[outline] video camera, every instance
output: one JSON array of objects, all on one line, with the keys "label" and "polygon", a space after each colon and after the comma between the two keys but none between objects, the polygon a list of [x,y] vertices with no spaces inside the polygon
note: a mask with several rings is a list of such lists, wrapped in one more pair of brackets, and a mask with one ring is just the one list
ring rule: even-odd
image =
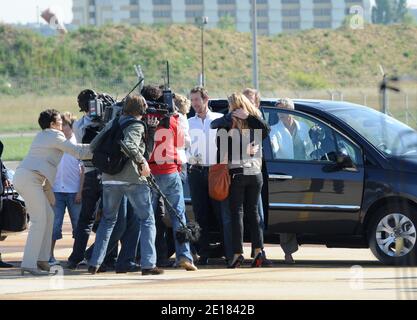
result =
[{"label": "video camera", "polygon": [[80,111],[88,112],[93,121],[102,123],[106,123],[121,115],[126,98],[139,86],[143,83],[144,79],[142,71],[140,66],[135,65],[135,70],[137,74],[139,81],[134,87],[126,96],[122,101],[118,101],[108,94],[104,93],[98,94],[94,91],[90,89],[85,90],[80,93],[78,97],[78,102],[80,106]]},{"label": "video camera", "polygon": [[[98,94],[94,91],[90,89],[85,90],[80,93],[78,99],[81,111],[89,112],[94,122],[107,123],[122,114],[124,104],[128,96],[139,86],[142,92],[144,79],[143,73],[139,65],[135,65],[134,67],[139,81],[125,97],[122,101],[117,101],[107,93]],[[164,85],[161,98],[154,100],[147,100],[148,109],[144,117],[156,117],[164,127],[169,128],[170,117],[174,112],[174,104],[173,100],[174,96],[173,92],[169,88],[169,63],[167,60],[167,71],[168,83]]]},{"label": "video camera", "polygon": [[117,102],[114,98],[107,94],[103,93],[92,99],[88,101],[88,111],[93,120],[102,121],[106,123],[117,116],[117,115],[121,113],[123,105],[119,102]]},{"label": "video camera", "polygon": [[[168,81],[164,84],[163,89],[155,87],[150,86],[150,93],[146,88],[140,93],[145,97],[148,107],[146,114],[145,113],[144,118],[151,117],[156,117],[159,121],[162,126],[169,129],[171,115],[175,112],[174,105],[174,94],[169,87],[170,87],[169,80],[170,75],[169,68],[169,64],[168,60],[166,64],[167,70],[167,77]],[[160,94],[162,89],[162,95]]]}]

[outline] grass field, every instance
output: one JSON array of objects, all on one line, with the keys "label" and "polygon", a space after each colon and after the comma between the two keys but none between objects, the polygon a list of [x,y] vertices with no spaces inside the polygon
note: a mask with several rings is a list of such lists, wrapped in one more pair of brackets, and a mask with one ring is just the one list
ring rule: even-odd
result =
[{"label": "grass field", "polygon": [[22,160],[27,153],[31,144],[33,140],[33,137],[7,137],[0,139],[4,145],[4,149],[2,159],[4,161],[18,161]]},{"label": "grass field", "polygon": [[[180,90],[187,90],[195,84],[200,72],[200,30],[193,25],[145,26],[108,25],[98,28],[93,27],[81,28],[58,37],[43,37],[37,33],[0,24],[0,91],[11,95],[35,92],[41,95],[54,94],[70,95],[80,87],[90,86],[112,94],[119,93],[119,97],[135,84],[134,64],[142,65],[147,83],[162,83],[165,76],[165,61],[169,60],[171,68],[170,85]],[[333,30],[315,29],[269,36],[259,36],[259,79],[262,90],[276,90],[282,86],[296,90],[359,87],[372,87],[374,82],[382,80],[379,65],[383,65],[385,72],[390,75],[417,75],[417,26],[393,25],[368,25],[359,30],[343,27]],[[228,90],[239,90],[252,82],[252,34],[218,29],[207,29],[204,36],[206,85],[209,91]]]},{"label": "grass field", "polygon": [[[40,112],[48,108],[54,108],[62,112],[67,111],[71,112],[76,116],[81,116],[77,104],[76,97],[79,91],[74,91],[72,95],[41,96],[31,94],[15,96],[4,95],[0,95],[0,133],[17,133],[38,130],[37,118]],[[342,98],[345,101],[366,105],[379,110],[380,108],[378,91],[376,89],[378,83],[371,83],[371,88],[353,88],[339,89],[343,97],[336,93],[334,99],[339,100]],[[408,93],[408,103],[409,113],[417,119],[417,86],[404,88],[403,94],[389,94],[390,110],[395,117],[400,120],[406,122],[407,118],[405,114],[406,106],[405,93]],[[261,91],[262,96],[266,98],[288,97],[293,98],[316,99],[330,99],[330,90],[292,90],[283,88],[275,91]],[[211,98],[226,98],[232,91],[217,91],[215,92],[209,92]],[[410,125],[415,126],[411,121],[413,121],[409,116]],[[188,93],[180,90],[180,93],[186,94]]]},{"label": "grass field", "polygon": [[50,108],[54,108],[60,111],[70,111],[77,115],[79,110],[77,105],[76,96],[47,96],[25,95],[14,97],[10,96],[0,95],[0,133],[15,133],[32,131],[40,129],[37,122],[40,111]]},{"label": "grass field", "polygon": [[[62,112],[69,111],[79,117],[80,115],[76,100],[77,91],[73,96],[64,95],[62,96],[51,96],[25,95],[14,97],[6,95],[0,95],[0,138],[5,145],[3,160],[9,161],[22,159],[28,151],[32,137],[7,137],[8,134],[17,134],[27,132],[38,131],[39,127],[37,123],[37,119],[40,112],[47,108],[54,108]],[[412,127],[417,128],[417,90],[412,87],[407,87],[404,92],[408,94],[408,117],[406,114],[406,103],[405,94],[389,94],[390,107],[390,111],[394,117],[408,124]],[[359,89],[340,89],[343,97],[339,94],[335,96],[336,101],[343,98],[343,100],[365,105],[380,110],[378,91],[374,88],[368,89],[363,88]],[[284,97],[314,99],[330,99],[330,94],[329,90],[320,90],[298,91],[283,89],[275,92],[271,91],[262,92],[263,96],[269,98]],[[210,92],[211,97],[216,98],[224,98],[231,92]],[[7,136],[1,138],[2,134]]]}]

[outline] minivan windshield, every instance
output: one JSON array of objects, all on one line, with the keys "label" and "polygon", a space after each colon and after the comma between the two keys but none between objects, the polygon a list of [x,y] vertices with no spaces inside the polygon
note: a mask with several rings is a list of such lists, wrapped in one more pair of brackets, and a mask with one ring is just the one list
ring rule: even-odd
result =
[{"label": "minivan windshield", "polygon": [[354,129],[387,156],[402,156],[417,155],[417,132],[413,129],[405,124],[387,115],[367,107],[360,106],[353,108],[343,108],[334,110],[331,112]]}]

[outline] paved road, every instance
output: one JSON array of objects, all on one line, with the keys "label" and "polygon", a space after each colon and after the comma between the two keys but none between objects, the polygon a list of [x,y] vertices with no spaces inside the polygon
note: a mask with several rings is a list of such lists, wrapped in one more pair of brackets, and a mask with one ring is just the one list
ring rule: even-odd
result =
[{"label": "paved road", "polygon": [[11,170],[14,170],[15,171],[20,162],[21,161],[5,161],[3,162],[6,167],[7,168]]},{"label": "paved road", "polygon": [[[369,250],[345,249],[330,249],[318,246],[304,246],[294,255],[297,262],[294,266],[283,265],[283,254],[279,247],[274,245],[266,248],[267,253],[274,263],[272,268],[251,269],[249,265],[233,270],[227,269],[217,261],[217,265],[203,267],[197,272],[188,272],[176,269],[167,269],[165,275],[144,277],[139,274],[122,275],[113,273],[104,273],[93,276],[86,273],[85,269],[72,272],[65,270],[63,276],[57,276],[46,279],[33,278],[28,276],[21,277],[17,268],[0,270],[0,299],[163,299],[315,299],[417,299],[417,273],[415,268],[397,268],[382,266],[372,255]],[[18,267],[27,233],[21,233],[10,237],[0,245],[0,249],[4,260],[13,262]],[[67,220],[64,225],[64,239],[58,242],[56,253],[57,259],[64,260],[69,254],[72,243],[70,225]],[[245,245],[246,257],[249,257],[250,246]]]},{"label": "paved road", "polygon": [[9,138],[26,137],[33,137],[40,131],[31,131],[27,132],[23,132],[5,133],[0,133],[0,139],[3,138]]}]

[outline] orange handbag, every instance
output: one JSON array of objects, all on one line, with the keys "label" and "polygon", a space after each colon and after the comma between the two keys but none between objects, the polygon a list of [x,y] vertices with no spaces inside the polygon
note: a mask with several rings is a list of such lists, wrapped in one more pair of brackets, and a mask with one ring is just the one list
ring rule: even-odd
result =
[{"label": "orange handbag", "polygon": [[229,172],[228,164],[214,164],[209,169],[208,179],[209,195],[212,199],[219,201],[223,201],[228,197],[231,180]]}]

